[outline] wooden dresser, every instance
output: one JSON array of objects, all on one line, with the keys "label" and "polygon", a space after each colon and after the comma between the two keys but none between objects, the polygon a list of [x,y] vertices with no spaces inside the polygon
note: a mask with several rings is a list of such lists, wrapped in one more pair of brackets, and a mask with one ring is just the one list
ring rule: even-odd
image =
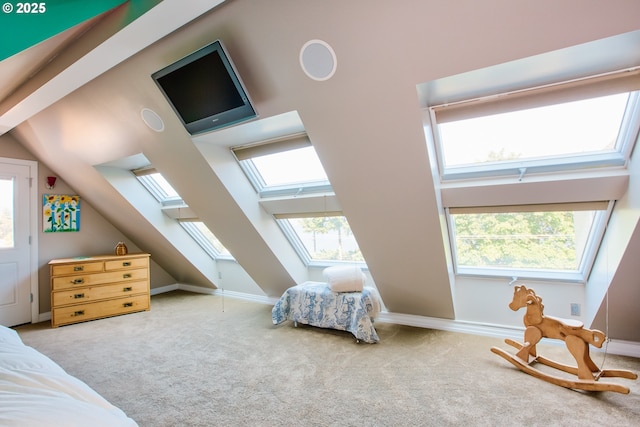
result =
[{"label": "wooden dresser", "polygon": [[113,255],[58,259],[50,260],[52,327],[54,327],[150,309],[150,291],[149,254],[139,253],[119,256]]}]

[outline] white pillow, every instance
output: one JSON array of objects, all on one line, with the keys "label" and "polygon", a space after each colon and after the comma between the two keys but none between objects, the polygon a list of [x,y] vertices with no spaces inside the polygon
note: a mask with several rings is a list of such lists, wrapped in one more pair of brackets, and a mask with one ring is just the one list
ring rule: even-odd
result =
[{"label": "white pillow", "polygon": [[361,292],[363,289],[365,281],[365,275],[358,266],[333,266],[332,267],[328,267],[323,270],[323,276],[327,282],[331,290],[335,292]]}]

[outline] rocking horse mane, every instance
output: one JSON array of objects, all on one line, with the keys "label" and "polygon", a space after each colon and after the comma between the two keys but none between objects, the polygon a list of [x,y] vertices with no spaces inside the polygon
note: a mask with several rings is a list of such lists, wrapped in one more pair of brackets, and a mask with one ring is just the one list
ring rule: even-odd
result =
[{"label": "rocking horse mane", "polygon": [[510,305],[513,310],[518,310],[519,308],[526,307],[527,311],[525,315],[525,324],[538,324],[543,321],[544,316],[543,312],[544,308],[541,297],[537,295],[533,289],[529,289],[523,285],[519,285],[514,288],[514,299]]},{"label": "rocking horse mane", "polygon": [[542,302],[542,298],[540,296],[536,295],[535,291],[532,289],[528,289],[527,291],[529,295],[527,298],[527,302],[528,304],[532,303],[539,306],[540,314],[543,317],[544,305]]}]

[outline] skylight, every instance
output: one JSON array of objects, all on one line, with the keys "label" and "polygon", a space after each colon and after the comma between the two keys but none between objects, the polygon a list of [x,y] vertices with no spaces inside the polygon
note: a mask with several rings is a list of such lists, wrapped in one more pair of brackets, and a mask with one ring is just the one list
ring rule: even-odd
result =
[{"label": "skylight", "polygon": [[322,182],[327,183],[328,179],[314,148],[310,146],[305,147],[252,158],[251,161],[260,175],[265,187],[302,184]]},{"label": "skylight", "polygon": [[278,219],[278,222],[298,250],[298,252],[307,264],[321,264],[346,262],[355,263],[364,263],[364,259],[355,238],[347,221],[344,216],[330,216],[326,217],[319,216],[315,217]]},{"label": "skylight", "polygon": [[222,244],[203,222],[199,221],[180,221],[180,224],[201,247],[214,259],[223,258],[231,259],[233,258],[231,254]]},{"label": "skylight", "polygon": [[539,173],[553,173],[563,171],[583,171],[596,168],[625,166],[635,141],[639,124],[640,94],[637,90],[640,85],[638,71],[622,71],[531,88],[521,87],[510,92],[487,94],[483,97],[436,105],[429,107],[430,127],[438,156],[439,173],[443,181]]},{"label": "skylight", "polygon": [[240,147],[234,150],[240,165],[254,187],[261,197],[267,197],[332,191],[327,176],[314,148],[305,136],[303,140],[300,136],[292,141],[288,139],[281,141],[250,147]]},{"label": "skylight", "polygon": [[557,278],[581,281],[593,262],[596,247],[609,209],[587,210],[520,210],[513,211],[474,213],[450,213],[452,240],[458,274],[481,274]]},{"label": "skylight", "polygon": [[518,160],[526,160],[579,155],[591,153],[613,152],[618,147],[616,143],[629,96],[628,92],[608,96],[478,117],[462,120],[442,123],[438,125],[443,151],[444,168]]},{"label": "skylight", "polygon": [[[137,179],[163,206],[180,205],[186,208],[186,205],[177,192],[163,176],[152,167],[132,171]],[[215,235],[208,229],[204,223],[195,218],[180,218],[179,223],[192,238],[214,259],[221,258],[227,258],[232,259],[230,252],[226,249]]]},{"label": "skylight", "polygon": [[346,218],[342,214],[323,166],[306,133],[302,132],[262,143],[245,146],[239,146],[232,149],[242,169],[260,196],[260,205],[273,215],[289,241],[305,264],[318,266],[339,263],[364,263],[364,259]]},{"label": "skylight", "polygon": [[[437,165],[455,272],[461,275],[501,276],[585,282],[589,275],[618,191],[605,185],[606,180],[620,173],[626,167],[640,128],[639,71],[623,71],[532,87],[520,85],[507,91],[466,98],[458,93],[456,101],[428,107],[428,118],[425,128],[437,158]],[[595,181],[607,190],[597,193],[588,191]],[[513,196],[515,188],[521,188],[516,204],[506,194]],[[443,197],[457,192],[469,197]]]},{"label": "skylight", "polygon": [[158,172],[153,169],[144,169],[141,171],[134,171],[134,173],[138,179],[143,185],[159,202],[164,203],[173,200],[181,200],[180,196],[164,177]]}]

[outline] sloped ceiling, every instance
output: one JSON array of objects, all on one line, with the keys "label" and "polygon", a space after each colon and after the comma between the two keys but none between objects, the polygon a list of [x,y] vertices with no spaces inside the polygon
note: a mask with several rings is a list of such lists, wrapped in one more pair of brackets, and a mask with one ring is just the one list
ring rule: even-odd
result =
[{"label": "sloped ceiling", "polygon": [[[257,228],[256,220],[242,208],[248,201],[236,199],[223,180],[200,153],[150,79],[150,74],[217,38],[223,40],[262,118],[297,111],[330,179],[388,309],[395,312],[454,319],[454,297],[442,232],[441,215],[423,130],[423,119],[416,87],[420,83],[639,29],[640,3],[631,1],[603,2],[541,0],[536,2],[419,0],[399,3],[366,0],[310,2],[291,0],[235,0],[224,2],[166,0],[59,73],[54,85],[42,84],[24,99],[13,99],[0,120],[0,128],[10,132],[141,248],[152,253],[156,262],[179,280],[202,283],[203,277],[105,181],[93,166],[142,152],[166,177],[268,295],[277,296],[302,278],[301,268],[276,250],[266,235],[274,230]],[[337,72],[329,81],[319,82],[307,78],[299,67],[299,49],[310,39],[322,39],[332,46],[338,58]],[[139,117],[142,107],[152,108],[165,120],[166,130],[160,134],[147,129]],[[204,137],[212,145],[219,143],[216,131]]]}]

